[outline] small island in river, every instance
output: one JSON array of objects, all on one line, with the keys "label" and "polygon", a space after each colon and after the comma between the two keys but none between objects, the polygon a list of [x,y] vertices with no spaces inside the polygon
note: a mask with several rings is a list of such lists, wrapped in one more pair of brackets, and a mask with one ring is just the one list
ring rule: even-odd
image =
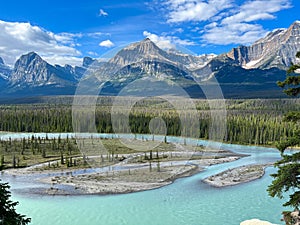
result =
[{"label": "small island in river", "polygon": [[204,178],[204,182],[209,184],[215,187],[223,187],[235,185],[243,183],[252,181],[260,178],[264,175],[265,171],[265,167],[273,165],[271,164],[255,164],[253,165],[247,165],[227,170],[218,174],[211,176],[205,179]]}]

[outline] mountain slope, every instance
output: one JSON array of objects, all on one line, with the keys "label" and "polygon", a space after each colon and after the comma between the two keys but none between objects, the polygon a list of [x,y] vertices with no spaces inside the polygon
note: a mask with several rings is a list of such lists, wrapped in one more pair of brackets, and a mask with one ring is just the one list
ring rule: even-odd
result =
[{"label": "mountain slope", "polygon": [[296,58],[295,57],[296,53],[300,50],[300,21],[296,21],[287,29],[278,29],[274,31],[269,33],[266,37],[256,41],[253,45],[249,46],[240,46],[231,50],[227,55],[227,56],[236,61],[240,65],[247,69],[252,68],[256,68],[265,69],[275,67],[284,69],[292,64],[290,63],[295,63]]},{"label": "mountain slope", "polygon": [[[223,92],[224,98],[271,98],[284,97],[281,89],[277,86],[276,82],[279,80],[283,80],[286,76],[286,71],[278,68],[262,69],[256,68],[250,69],[246,69],[242,67],[234,60],[230,58],[225,54],[223,54],[213,59],[203,68],[196,71],[199,75],[207,78],[206,80],[209,86],[210,80],[214,80],[216,79]],[[190,87],[189,89],[193,97],[204,97],[197,93],[195,87]]]},{"label": "mountain slope", "polygon": [[184,54],[174,51],[165,51],[161,49],[154,43],[148,38],[147,38],[139,42],[131,44],[120,51],[108,62],[111,64],[116,66],[123,67],[135,63],[145,61],[153,61],[167,63],[175,66],[179,64],[183,65],[189,69],[194,70],[201,67],[205,66],[207,62],[216,56],[212,54],[210,55],[195,56],[193,55]]},{"label": "mountain slope", "polygon": [[55,67],[49,64],[40,57],[40,56],[33,52],[27,54],[20,57],[15,64],[14,69],[10,77],[9,82],[11,86],[46,86],[48,85],[61,87],[62,86],[75,85],[76,81],[70,70],[67,66],[66,68],[60,67]]},{"label": "mountain slope", "polygon": [[11,72],[11,68],[6,65],[5,64],[2,58],[0,56],[0,79],[2,78],[3,80],[7,80],[10,75],[12,71]]}]

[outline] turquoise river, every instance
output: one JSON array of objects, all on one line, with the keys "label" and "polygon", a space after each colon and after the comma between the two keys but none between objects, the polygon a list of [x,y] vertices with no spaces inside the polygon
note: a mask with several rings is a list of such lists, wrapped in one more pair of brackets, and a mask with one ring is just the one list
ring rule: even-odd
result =
[{"label": "turquoise river", "polygon": [[[32,218],[32,225],[184,225],[239,225],[242,221],[256,218],[269,221],[276,224],[282,224],[281,213],[284,209],[281,200],[270,198],[266,190],[272,179],[269,175],[275,172],[275,168],[267,168],[264,176],[260,179],[240,185],[223,188],[215,188],[203,183],[202,179],[230,168],[248,164],[274,162],[280,158],[278,151],[272,148],[226,144],[222,144],[220,148],[230,150],[239,153],[249,154],[249,156],[233,162],[208,167],[205,171],[189,177],[176,180],[173,184],[153,190],[129,194],[98,196],[98,195],[66,196],[43,196],[30,193],[29,189],[41,185],[34,181],[34,177],[13,176],[2,174],[1,179],[10,183],[13,196],[13,200],[17,200],[20,204],[17,208],[18,212],[25,214]],[[13,138],[29,137],[33,134],[0,134],[0,139],[5,139],[9,136]],[[200,140],[187,140],[192,144],[213,145],[217,143]],[[182,142],[182,138],[168,137],[169,142]],[[60,135],[58,134],[46,134],[50,137]],[[40,136],[45,136],[45,134],[34,134]],[[110,135],[100,134],[101,137]],[[60,134],[63,136],[73,134]]]}]

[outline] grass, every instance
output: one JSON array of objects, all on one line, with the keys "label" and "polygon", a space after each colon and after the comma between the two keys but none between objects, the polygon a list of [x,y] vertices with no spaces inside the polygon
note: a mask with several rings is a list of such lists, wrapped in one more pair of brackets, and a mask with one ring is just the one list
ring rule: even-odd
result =
[{"label": "grass", "polygon": [[[29,139],[16,140],[0,141],[0,169],[17,168],[21,168],[44,163],[44,165],[35,169],[38,170],[51,170],[71,168],[73,169],[80,168],[88,168],[92,166],[101,167],[115,164],[128,158],[128,154],[132,156],[130,162],[150,162],[177,160],[199,159],[204,157],[198,156],[192,156],[191,152],[202,152],[206,150],[201,146],[191,146],[187,145],[182,149],[178,149],[178,146],[172,143],[162,143],[150,140],[130,140],[130,146],[126,146],[121,139],[102,139],[96,138],[76,139],[72,138],[62,139],[53,139],[33,137]],[[171,152],[182,152],[179,156]],[[186,151],[188,155],[182,154],[183,151]],[[134,153],[140,153],[137,158]]]}]

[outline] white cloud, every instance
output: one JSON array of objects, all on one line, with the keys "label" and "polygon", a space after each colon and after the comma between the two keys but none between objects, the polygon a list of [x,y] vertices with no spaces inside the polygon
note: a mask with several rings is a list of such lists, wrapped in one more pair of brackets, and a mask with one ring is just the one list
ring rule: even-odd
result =
[{"label": "white cloud", "polygon": [[98,56],[98,53],[92,51],[88,51],[90,52],[86,52],[91,56]]},{"label": "white cloud", "polygon": [[241,5],[237,5],[234,0],[210,0],[206,1],[202,0],[164,0],[166,6],[168,11],[167,16],[167,22],[172,23],[196,22],[193,27],[197,26],[200,22],[208,22],[202,30],[190,28],[191,31],[199,33],[204,44],[216,44],[220,45],[235,44],[250,44],[262,37],[265,36],[268,31],[264,29],[264,27],[257,22],[261,20],[268,20],[277,18],[275,13],[291,7],[291,0],[247,0]]},{"label": "white cloud", "polygon": [[51,32],[37,26],[34,26],[29,23],[13,22],[6,22],[0,20],[0,55],[6,62],[8,64],[12,65],[18,59],[20,55],[31,51],[35,51],[42,56],[46,57],[79,57],[81,54],[77,49],[71,46],[74,44],[72,35],[64,33],[62,34],[55,34]]},{"label": "white cloud", "polygon": [[226,26],[220,26],[215,23],[212,23],[205,27],[205,29],[204,33],[201,38],[206,43],[221,45],[236,44],[246,44],[244,45],[250,44],[262,37],[266,35],[267,31],[264,30],[262,26],[254,24],[241,23],[237,23]]},{"label": "white cloud", "polygon": [[159,47],[163,49],[168,49],[175,48],[175,45],[171,43],[171,41],[165,37],[159,36],[155,34],[153,34],[147,31],[145,31],[144,30],[143,35],[148,38],[152,41]]},{"label": "white cloud", "polygon": [[106,41],[101,41],[103,42],[99,43],[99,46],[104,47],[110,48],[114,46],[115,45],[112,41],[108,40],[104,40]]},{"label": "white cloud", "polygon": [[53,55],[49,56],[42,56],[43,59],[49,63],[53,65],[57,64],[59,65],[63,65],[68,64],[74,66],[81,66],[83,61],[83,59],[78,57],[66,56],[56,55]]},{"label": "white cloud", "polygon": [[273,14],[284,9],[290,8],[290,0],[255,0],[247,2],[239,7],[230,15],[224,18],[218,23],[214,22],[206,26],[202,38],[206,42],[212,44],[218,44],[222,45],[227,44],[243,44],[247,45],[252,43],[260,38],[264,37],[268,32],[262,26],[255,22],[260,20],[273,19],[277,17]]},{"label": "white cloud", "polygon": [[86,33],[85,35],[88,37],[96,38],[106,35],[106,36],[110,36],[110,34],[109,33],[95,32],[93,33]]},{"label": "white cloud", "polygon": [[183,33],[185,31],[181,28],[177,28],[177,30],[176,28],[174,32],[181,33]]},{"label": "white cloud", "polygon": [[206,1],[202,0],[167,0],[166,4],[169,10],[168,18],[168,22],[171,23],[185,22],[194,21],[206,21],[212,18],[225,9],[232,8],[232,0],[210,0]]},{"label": "white cloud", "polygon": [[51,32],[49,32],[49,36],[50,34],[54,39],[63,44],[74,44],[74,39],[77,38],[82,38],[84,35],[81,33],[74,33],[76,34],[70,33],[66,33],[54,34]]},{"label": "white cloud", "polygon": [[100,9],[99,12],[99,16],[104,16],[104,17],[108,16],[108,13],[106,12],[102,9]]},{"label": "white cloud", "polygon": [[243,22],[251,22],[259,20],[273,19],[276,17],[271,13],[275,13],[284,9],[290,8],[291,7],[290,2],[289,0],[257,0],[253,1],[247,2],[245,4],[240,7],[238,12],[237,13],[226,18],[221,22],[224,24],[229,24]]},{"label": "white cloud", "polygon": [[182,40],[177,37],[173,36],[159,36],[155,34],[151,33],[147,31],[145,31],[144,30],[143,35],[148,38],[152,41],[159,47],[163,49],[169,49],[176,48],[176,45],[180,45],[187,46],[195,45],[195,43],[187,40]]}]

